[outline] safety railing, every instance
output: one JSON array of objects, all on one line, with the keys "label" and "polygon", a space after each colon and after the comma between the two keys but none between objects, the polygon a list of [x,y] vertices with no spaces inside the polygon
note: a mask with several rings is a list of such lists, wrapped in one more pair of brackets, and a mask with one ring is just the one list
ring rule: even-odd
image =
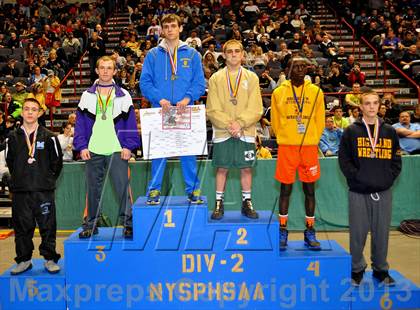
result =
[{"label": "safety railing", "polygon": [[[346,18],[341,18],[340,24],[344,24],[345,25],[351,30],[352,34],[352,54],[356,53],[355,52],[355,31],[354,27],[351,26],[345,19]],[[340,42],[342,37],[341,34],[341,27],[340,29]]]},{"label": "safety railing", "polygon": [[377,49],[376,49],[362,36],[360,39],[359,46],[359,61],[361,58],[361,45],[360,43],[362,42],[364,43],[374,52],[375,56],[376,74],[376,78],[378,78],[378,66],[379,60],[378,53]]},{"label": "safety railing", "polygon": [[402,76],[411,84],[415,87],[417,91],[418,103],[420,103],[420,86],[411,78],[396,65],[392,62],[390,60],[386,60],[384,63],[384,87],[386,87],[387,80],[388,78],[386,70],[386,68],[388,65],[392,67],[395,70]]}]

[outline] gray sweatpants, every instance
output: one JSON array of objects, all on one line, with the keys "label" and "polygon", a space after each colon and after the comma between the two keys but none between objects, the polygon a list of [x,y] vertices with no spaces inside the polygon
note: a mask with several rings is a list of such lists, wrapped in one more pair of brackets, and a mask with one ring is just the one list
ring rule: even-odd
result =
[{"label": "gray sweatpants", "polygon": [[390,269],[386,259],[387,257],[389,234],[389,229],[391,220],[392,202],[392,191],[389,189],[382,192],[371,194],[361,194],[349,191],[349,219],[350,241],[350,253],[352,256],[352,272],[359,272],[365,269],[367,265],[363,255],[363,250],[365,245],[368,232],[371,231],[371,253],[372,269],[378,271],[385,271]]},{"label": "gray sweatpants", "polygon": [[119,223],[128,227],[132,227],[132,213],[128,190],[129,186],[128,169],[128,161],[121,159],[120,152],[116,152],[109,156],[96,154],[91,152],[91,159],[86,162],[86,172],[87,186],[88,202],[87,217],[83,224],[84,228],[92,229],[95,224],[100,214],[104,188],[104,183],[107,177],[110,176],[119,204]]}]

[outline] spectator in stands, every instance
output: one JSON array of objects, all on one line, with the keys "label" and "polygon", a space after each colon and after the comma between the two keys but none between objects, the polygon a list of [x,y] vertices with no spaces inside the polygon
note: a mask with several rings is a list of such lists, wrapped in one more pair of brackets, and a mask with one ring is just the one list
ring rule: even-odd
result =
[{"label": "spectator in stands", "polygon": [[56,76],[53,70],[48,70],[48,73],[47,78],[43,83],[43,88],[45,91],[45,102],[46,106],[50,109],[50,113],[55,114],[56,112],[56,107],[59,107],[62,99],[60,85],[60,80],[58,76]]},{"label": "spectator in stands", "polygon": [[249,31],[247,38],[244,39],[244,46],[245,50],[249,50],[253,45],[257,45],[258,42],[255,33],[253,31]]},{"label": "spectator in stands", "polygon": [[400,64],[404,72],[406,72],[409,76],[413,76],[413,72],[412,70],[414,65],[420,65],[420,58],[417,52],[417,48],[416,45],[411,45],[404,53],[404,54],[400,61]]},{"label": "spectator in stands", "polygon": [[411,122],[414,123],[419,123],[420,125],[420,103],[417,103],[415,107],[415,109],[412,115],[411,116]]},{"label": "spectator in stands", "polygon": [[16,61],[15,59],[11,59],[7,62],[7,66],[6,66],[2,69],[1,74],[10,81],[14,78],[19,76],[19,72],[17,68],[16,67]]},{"label": "spectator in stands", "polygon": [[134,34],[132,34],[129,39],[126,46],[131,49],[131,54],[134,55],[138,55],[141,53],[140,48],[140,43],[138,40],[136,35]]},{"label": "spectator in stands", "polygon": [[33,75],[32,73],[29,79],[29,85],[32,86],[37,83],[39,83],[43,81],[46,77],[46,75],[42,73],[41,72],[41,68],[38,66],[36,66],[35,65]]},{"label": "spectator in stands", "polygon": [[350,125],[354,123],[359,117],[360,113],[360,109],[359,106],[351,106],[349,110],[349,115],[350,113],[349,119],[348,117]]},{"label": "spectator in stands", "polygon": [[99,39],[97,34],[96,32],[92,32],[91,37],[88,43],[89,59],[90,72],[90,76],[91,82],[94,82],[97,76],[95,69],[96,69],[96,62],[100,57],[105,55],[106,51],[105,46],[102,40]]},{"label": "spectator in stands", "polygon": [[16,32],[12,32],[11,31],[9,40],[7,42],[7,47],[12,49],[17,48],[21,48],[22,46],[22,44],[20,40],[17,36]]},{"label": "spectator in stands", "polygon": [[253,32],[257,34],[262,34],[266,33],[266,32],[265,28],[261,19],[258,19],[256,22],[256,23],[253,28]]},{"label": "spectator in stands", "polygon": [[291,26],[293,26],[295,30],[295,31],[299,31],[300,28],[302,24],[304,24],[303,20],[300,18],[299,14],[295,14],[293,19],[290,22]]},{"label": "spectator in stands", "polygon": [[361,90],[360,85],[360,84],[356,82],[356,83],[353,84],[352,89],[352,93],[346,94],[345,98],[345,102],[347,107],[359,107],[360,103]]},{"label": "spectator in stands", "polygon": [[81,50],[81,44],[78,38],[74,37],[74,35],[72,31],[66,33],[66,37],[63,42],[63,44],[62,42],[63,48],[73,48],[76,50],[74,51],[80,52]]},{"label": "spectator in stands", "polygon": [[386,123],[391,125],[393,124],[386,116],[387,108],[385,104],[380,104],[377,115]]},{"label": "spectator in stands", "polygon": [[353,68],[351,70],[348,77],[348,86],[350,86],[352,87],[354,83],[358,83],[360,86],[364,86],[365,84],[365,73],[361,71],[360,65],[359,63],[355,63]]},{"label": "spectator in stands", "polygon": [[385,58],[390,59],[394,57],[397,50],[400,42],[400,38],[396,37],[393,29],[389,29],[388,32],[387,36],[384,41],[382,46],[382,50],[384,54]]},{"label": "spectator in stands", "polygon": [[303,43],[301,39],[300,34],[297,32],[296,31],[293,35],[293,40],[289,43],[287,47],[288,49],[293,51],[294,50],[301,50],[302,48]]},{"label": "spectator in stands", "polygon": [[202,47],[202,42],[200,38],[198,36],[197,30],[192,30],[190,35],[191,36],[187,38],[185,42],[188,44],[192,43],[192,41],[195,41],[197,46],[200,48]]},{"label": "spectator in stands", "polygon": [[116,49],[116,50],[121,57],[127,57],[128,54],[132,54],[133,53],[131,49],[127,46],[127,44],[125,40],[121,40],[119,45]]},{"label": "spectator in stands", "polygon": [[265,69],[259,78],[259,85],[261,89],[272,90],[274,90],[276,87],[276,82],[270,75],[270,71],[267,69]]},{"label": "spectator in stands", "polygon": [[5,93],[2,99],[2,104],[5,110],[7,109],[8,115],[12,117],[16,120],[20,120],[21,111],[22,105],[22,103],[13,100],[11,93],[7,92],[8,93]]},{"label": "spectator in stands", "polygon": [[43,81],[34,84],[31,91],[28,95],[27,98],[31,98],[36,99],[39,103],[40,108],[39,111],[38,116],[38,121],[41,125],[45,127],[45,115],[44,115],[47,109],[47,107],[45,103],[45,91],[43,85],[44,81],[45,83],[45,78]]},{"label": "spectator in stands", "polygon": [[[4,83],[0,85],[0,103],[3,99],[3,97],[8,91],[7,84]],[[16,85],[15,86],[16,88]]]},{"label": "spectator in stands", "polygon": [[325,120],[325,127],[320,140],[319,147],[323,154],[328,157],[331,156],[337,156],[341,137],[343,131],[339,128],[335,128],[333,118],[329,116]]},{"label": "spectator in stands", "polygon": [[275,44],[271,41],[268,34],[264,34],[260,36],[260,40],[259,40],[258,44],[262,49],[263,53],[266,53],[271,50],[275,50],[276,48]]},{"label": "spectator in stands", "polygon": [[60,144],[63,155],[63,161],[73,161],[73,152],[72,147],[73,149],[73,142],[72,125],[69,123],[65,123],[62,129],[62,133],[57,136],[58,139]]},{"label": "spectator in stands", "polygon": [[57,57],[57,53],[55,49],[51,49],[49,54],[48,57],[47,62],[45,66],[48,70],[53,70],[56,76],[57,75],[60,79],[64,78],[66,65],[64,62]]},{"label": "spectator in stands", "polygon": [[218,71],[219,67],[219,66],[215,58],[214,57],[213,53],[209,52],[206,52],[203,58],[203,66],[204,70],[209,70],[211,74],[212,74]]},{"label": "spectator in stands", "polygon": [[324,33],[322,42],[319,45],[319,49],[323,54],[324,57],[329,59],[333,59],[337,52],[337,49],[335,45],[331,40],[327,34],[325,34]]},{"label": "spectator in stands", "polygon": [[400,113],[401,112],[401,108],[392,93],[384,93],[383,97],[382,98],[382,103],[386,104],[387,110],[386,117],[393,123],[394,123],[398,122]]},{"label": "spectator in stands", "polygon": [[295,10],[294,14],[299,16],[303,21],[303,22],[308,23],[310,19],[310,14],[303,3],[300,3],[299,6],[299,8]]},{"label": "spectator in stands", "polygon": [[14,101],[16,101],[20,103],[21,104],[23,104],[24,100],[28,95],[28,93],[26,91],[26,85],[22,82],[18,81],[14,86],[15,87],[15,91],[12,96]]},{"label": "spectator in stands", "polygon": [[284,37],[285,39],[293,37],[293,35],[296,31],[295,29],[290,23],[288,15],[284,15],[283,18],[283,20],[280,25],[280,29],[281,37]]},{"label": "spectator in stands", "polygon": [[262,48],[259,46],[257,46],[255,50],[255,55],[253,60],[253,64],[254,68],[256,67],[265,68],[267,64],[268,60],[266,56],[263,52]]},{"label": "spectator in stands", "polygon": [[342,46],[340,46],[337,53],[333,58],[334,61],[341,65],[342,65],[347,62],[348,56],[347,54],[346,56],[345,48]]},{"label": "spectator in stands", "polygon": [[105,45],[108,41],[108,34],[103,29],[101,25],[99,24],[98,23],[95,27],[96,33],[97,31],[98,39],[103,41]]},{"label": "spectator in stands", "polygon": [[269,148],[263,146],[261,139],[261,138],[258,134],[256,137],[256,158],[259,159],[271,159],[272,157],[272,155],[269,149]]},{"label": "spectator in stands", "polygon": [[355,59],[354,55],[349,55],[348,59],[347,60],[343,65],[342,63],[342,70],[345,75],[348,76],[353,68],[355,64]]},{"label": "spectator in stands", "polygon": [[332,62],[330,66],[330,70],[325,82],[329,84],[330,84],[330,86],[324,85],[325,88],[329,90],[334,92],[341,91],[347,82],[346,76],[344,74],[341,70],[340,66],[336,63]]},{"label": "spectator in stands", "polygon": [[340,106],[336,106],[330,111],[334,113],[333,120],[334,126],[335,128],[344,129],[350,125],[349,122],[349,120],[347,118],[343,117],[343,110]]},{"label": "spectator in stands", "polygon": [[410,114],[406,111],[402,111],[399,116],[399,122],[392,125],[396,130],[399,137],[400,146],[403,152],[407,154],[420,154],[420,124],[416,123],[410,123]]}]

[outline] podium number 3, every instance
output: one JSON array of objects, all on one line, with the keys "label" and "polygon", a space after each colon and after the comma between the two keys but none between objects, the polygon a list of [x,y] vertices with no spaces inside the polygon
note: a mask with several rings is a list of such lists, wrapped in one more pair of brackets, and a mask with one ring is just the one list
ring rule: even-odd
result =
[{"label": "podium number 3", "polygon": [[164,227],[169,228],[174,228],[176,223],[172,222],[172,216],[173,214],[171,209],[169,209],[165,211],[164,215],[166,218],[166,222],[164,223]]},{"label": "podium number 3", "polygon": [[105,252],[103,251],[105,248],[105,246],[96,246],[97,252],[95,256],[95,259],[99,262],[103,262],[105,260],[106,256]]},{"label": "podium number 3", "polygon": [[315,277],[319,277],[320,273],[320,265],[319,261],[315,261],[310,263],[307,269],[307,271],[313,271]]},{"label": "podium number 3", "polygon": [[247,245],[248,243],[249,242],[245,239],[247,235],[247,230],[244,228],[239,228],[237,231],[237,235],[239,236],[238,240],[236,242],[237,244],[242,245]]}]

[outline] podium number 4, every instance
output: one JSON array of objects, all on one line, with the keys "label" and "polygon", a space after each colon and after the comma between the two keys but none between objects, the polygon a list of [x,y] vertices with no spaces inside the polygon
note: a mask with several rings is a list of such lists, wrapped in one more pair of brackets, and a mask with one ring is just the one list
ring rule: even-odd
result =
[{"label": "podium number 4", "polygon": [[169,228],[173,228],[175,227],[175,223],[173,222],[172,221],[172,217],[173,213],[171,209],[169,209],[164,212],[164,216],[166,217],[166,222],[164,223],[164,227]]},{"label": "podium number 4", "polygon": [[319,261],[314,261],[310,263],[307,269],[307,271],[313,271],[315,277],[319,277],[320,273],[320,265]]}]

